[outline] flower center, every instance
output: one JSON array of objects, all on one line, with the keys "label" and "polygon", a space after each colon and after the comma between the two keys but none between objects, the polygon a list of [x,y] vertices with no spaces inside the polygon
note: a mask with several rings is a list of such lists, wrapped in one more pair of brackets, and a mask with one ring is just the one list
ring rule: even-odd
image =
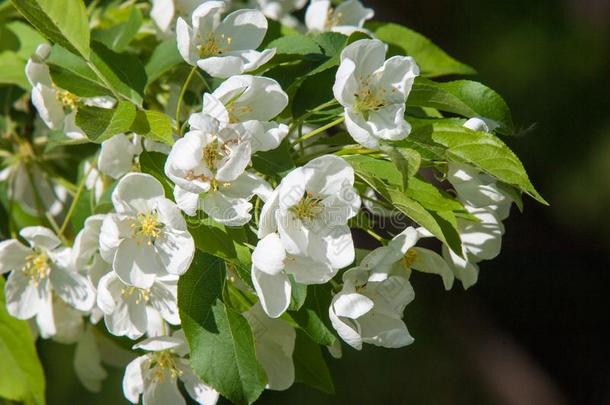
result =
[{"label": "flower center", "polygon": [[330,7],[328,11],[325,25],[325,29],[328,30],[340,24],[343,14],[342,12],[337,12],[334,8]]},{"label": "flower center", "polygon": [[44,279],[48,277],[51,271],[50,263],[48,255],[44,252],[40,251],[41,252],[35,252],[27,257],[25,266],[23,267],[23,271],[33,282],[35,286],[38,286],[40,282]]},{"label": "flower center", "polygon": [[132,286],[121,289],[121,294],[124,298],[128,298],[135,293],[137,296],[135,302],[136,304],[145,303],[150,300],[150,289],[139,288]]},{"label": "flower center", "polygon": [[356,110],[364,114],[365,114],[371,111],[377,111],[381,108],[385,106],[386,103],[384,99],[378,96],[375,91],[373,91],[367,82],[362,82],[358,93],[354,94],[354,96],[356,99]]},{"label": "flower center", "polygon": [[312,193],[307,192],[303,198],[296,204],[292,207],[292,211],[294,212],[296,216],[302,220],[309,221],[315,219],[318,215],[322,213],[323,208],[321,204],[321,199],[317,197],[314,197]]},{"label": "flower center", "polygon": [[203,160],[209,168],[213,170],[216,166],[216,162],[222,159],[223,155],[220,149],[218,140],[214,140],[213,142],[204,147],[202,154]]},{"label": "flower center", "polygon": [[149,246],[153,241],[161,236],[161,233],[164,226],[158,219],[156,211],[148,213],[139,213],[135,223],[131,225],[134,230],[134,236],[139,236],[148,239]]},{"label": "flower center", "polygon": [[59,88],[56,92],[56,96],[59,101],[61,102],[64,107],[65,108],[69,110],[75,110],[77,106],[77,103],[79,99],[77,96],[65,90],[61,90]]},{"label": "flower center", "polygon": [[239,117],[245,114],[250,113],[254,110],[249,106],[236,106],[232,104],[226,107],[229,115],[229,122],[232,123],[237,123],[241,121]]},{"label": "flower center", "polygon": [[182,370],[178,369],[175,357],[172,352],[168,350],[161,351],[149,354],[151,361],[151,367],[153,370],[153,374],[152,379],[157,382],[163,382],[167,373],[173,379],[175,379],[183,374]]},{"label": "flower center", "polygon": [[214,35],[210,33],[207,38],[202,44],[198,46],[200,58],[205,58],[214,56],[221,55],[226,52],[232,41],[232,37],[226,37],[223,33],[220,38],[226,42],[226,46],[220,45]]},{"label": "flower center", "polygon": [[409,249],[406,253],[403,259],[404,263],[407,267],[411,267],[417,259],[417,252],[413,249]]}]

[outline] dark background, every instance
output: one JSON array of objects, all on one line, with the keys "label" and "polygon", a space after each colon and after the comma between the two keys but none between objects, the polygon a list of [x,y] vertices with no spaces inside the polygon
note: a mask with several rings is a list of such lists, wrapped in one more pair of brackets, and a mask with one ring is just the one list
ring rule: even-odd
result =
[{"label": "dark background", "polygon": [[[610,281],[610,210],[610,79],[610,0],[540,0],[536,1],[444,0],[372,1],[364,2],[376,10],[376,19],[401,23],[429,37],[454,57],[475,67],[480,74],[475,78],[503,94],[512,110],[517,128],[535,127],[523,136],[504,139],[522,159],[534,183],[552,207],[544,207],[527,198],[523,215],[514,210],[507,223],[502,252],[497,259],[482,264],[478,283],[466,292],[457,283],[451,292],[445,293],[439,278],[415,273],[416,300],[408,306],[405,319],[416,343],[400,350],[386,350],[367,345],[360,353],[344,346],[344,359],[330,361],[338,393],[330,397],[298,384],[284,393],[265,392],[259,403],[332,404],[610,404],[610,351],[609,347],[610,295],[606,292]],[[119,402],[121,371],[114,372],[105,385],[103,395],[88,397],[70,374],[69,347],[49,343],[42,349],[48,373],[50,403],[98,403]]]}]

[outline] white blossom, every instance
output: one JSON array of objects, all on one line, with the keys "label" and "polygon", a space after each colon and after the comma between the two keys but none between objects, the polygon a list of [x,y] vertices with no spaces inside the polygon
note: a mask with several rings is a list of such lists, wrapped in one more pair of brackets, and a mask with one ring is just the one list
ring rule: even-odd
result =
[{"label": "white blossom", "polygon": [[114,272],[110,272],[101,278],[98,287],[97,304],[104,314],[105,325],[110,333],[119,336],[126,336],[132,339],[138,338],[146,333],[150,336],[156,336],[162,334],[163,326],[163,320],[175,326],[180,324],[177,302],[177,286],[178,276],[170,275],[156,278],[153,284],[148,288],[140,288],[124,283]]},{"label": "white blossom", "polygon": [[273,390],[286,390],[294,383],[295,373],[294,363],[292,358],[295,345],[296,333],[294,328],[284,320],[269,318],[265,313],[258,302],[247,311],[243,313],[250,325],[253,333],[256,356],[266,373],[268,382],[266,388]]},{"label": "white blossom", "polygon": [[71,262],[71,250],[63,246],[57,236],[47,228],[36,226],[22,229],[20,234],[30,245],[26,246],[17,240],[13,239],[0,242],[0,274],[11,271],[5,287],[7,309],[11,315],[19,319],[29,319],[35,317],[42,338],[55,337],[61,341],[73,341],[82,326],[82,314],[90,310],[94,304],[95,294],[90,282],[75,270]]},{"label": "white blossom", "polygon": [[397,348],[411,344],[413,340],[402,319],[405,307],[414,299],[414,290],[406,277],[375,273],[375,269],[368,270],[362,267],[357,267],[347,271],[343,276],[343,286],[341,291],[333,297],[329,310],[329,316],[333,326],[341,338],[352,347],[361,350],[363,342],[389,348]]},{"label": "white blossom", "polygon": [[339,269],[333,268],[327,263],[316,261],[316,258],[302,255],[291,255],[287,253],[278,233],[270,233],[260,240],[252,254],[252,268],[251,275],[253,284],[262,306],[267,315],[273,318],[279,317],[289,306],[292,288],[289,275],[293,276],[296,282],[303,284],[322,284],[331,279]]},{"label": "white blossom", "polygon": [[42,44],[37,47],[35,54],[27,61],[25,72],[32,87],[31,99],[41,118],[50,129],[63,131],[67,137],[76,140],[82,140],[86,139],[85,135],[75,122],[77,109],[79,104],[104,108],[112,108],[116,102],[112,97],[104,96],[82,98],[56,86],[51,79],[49,68],[45,62],[51,50],[50,45]]},{"label": "white blossom", "polygon": [[341,61],[333,88],[334,96],[345,109],[345,124],[350,135],[360,144],[369,148],[378,148],[382,140],[402,140],[409,134],[411,127],[404,118],[407,97],[411,89],[414,79],[419,73],[419,69],[413,58],[405,56],[395,56],[385,60],[387,46],[379,40],[362,39],[349,45],[341,53]]},{"label": "white blossom", "polygon": [[113,269],[123,282],[139,288],[150,289],[156,278],[170,274],[181,275],[187,270],[194,256],[194,241],[187,229],[185,221],[176,205],[164,196],[164,189],[160,182],[148,174],[130,173],[119,181],[112,195],[112,201],[116,213],[109,214],[104,218],[100,232],[100,251],[102,258],[112,264]]},{"label": "white blossom", "polygon": [[301,24],[298,19],[294,17],[291,13],[299,10],[303,8],[307,2],[307,0],[252,0],[251,2],[256,8],[260,9],[265,16],[273,20],[281,22],[284,25],[293,28],[299,28]]},{"label": "white blossom", "polygon": [[252,205],[249,201],[254,194],[265,195],[270,191],[266,182],[257,176],[244,170],[250,161],[251,149],[250,134],[239,127],[223,127],[217,120],[206,114],[192,114],[189,122],[191,130],[174,144],[165,165],[165,174],[175,183],[174,196],[178,206],[189,215],[194,215],[199,208],[219,223],[232,226],[239,226],[248,222],[251,218]]},{"label": "white blossom", "polygon": [[177,39],[178,49],[185,61],[193,66],[197,66],[212,76],[224,78],[254,70],[266,63],[275,55],[275,49],[269,49],[260,52],[256,50],[263,41],[268,27],[266,17],[258,10],[252,10],[246,9],[234,11],[221,20],[221,14],[226,10],[226,3],[222,1],[207,1],[195,9],[192,14],[192,26],[188,25],[186,21],[180,17],[177,22]]},{"label": "white blossom", "polygon": [[156,25],[163,34],[167,35],[171,33],[174,27],[173,26],[178,16],[190,16],[194,9],[207,0],[152,0],[152,7],[150,11],[150,16]]},{"label": "white blossom", "polygon": [[198,403],[206,405],[214,405],[218,400],[219,395],[216,391],[205,384],[195,375],[187,359],[183,358],[188,354],[188,349],[181,330],[170,336],[164,336],[149,338],[135,345],[134,348],[149,352],[137,358],[127,365],[123,381],[123,391],[126,399],[135,404],[137,404],[141,395],[143,405],[187,405],[178,387],[178,379],[182,382],[188,394]]},{"label": "white blossom", "polygon": [[353,263],[355,252],[351,232],[347,224],[348,220],[356,215],[360,207],[360,197],[354,188],[354,170],[343,158],[332,155],[327,155],[312,160],[305,165],[294,170],[284,177],[280,184],[266,202],[261,211],[258,235],[260,239],[273,232],[277,232],[287,253],[292,256],[308,257],[329,265],[336,270]]},{"label": "white blossom", "polygon": [[203,104],[203,111],[217,119],[224,126],[230,126],[235,124],[251,134],[252,153],[259,151],[266,151],[277,148],[288,133],[288,125],[271,122],[288,104],[288,97],[279,84],[275,80],[265,77],[246,75],[232,76],[222,83],[213,93],[204,95]]},{"label": "white blossom", "polygon": [[311,0],[305,15],[305,22],[307,27],[310,32],[319,32],[332,31],[341,33],[349,36],[353,32],[361,30],[365,22],[374,17],[374,10],[365,8],[359,0],[349,0],[342,2],[334,9],[330,0]]}]

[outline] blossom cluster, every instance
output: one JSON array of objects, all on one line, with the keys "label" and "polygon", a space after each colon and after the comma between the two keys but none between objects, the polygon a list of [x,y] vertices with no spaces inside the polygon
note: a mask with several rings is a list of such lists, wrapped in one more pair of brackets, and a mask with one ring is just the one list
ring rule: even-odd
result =
[{"label": "blossom cluster", "polygon": [[[397,54],[365,24],[375,15],[359,1],[301,0],[154,0],[144,9],[150,20],[139,29],[158,43],[175,45],[178,67],[169,80],[147,85],[146,106],[172,116],[169,140],[134,127],[108,135],[109,128],[120,125],[118,117],[93,135],[85,114],[114,115],[126,102],[122,92],[106,91],[81,71],[78,86],[61,79],[69,74],[52,59],[57,46],[39,44],[24,67],[31,90],[27,95],[38,117],[26,136],[9,127],[0,175],[10,210],[9,236],[0,243],[0,274],[5,274],[6,311],[16,319],[28,321],[35,336],[77,345],[74,366],[83,385],[98,392],[107,374],[104,365],[125,367],[122,391],[129,402],[148,404],[186,403],[182,391],[200,404],[215,404],[227,388],[201,369],[192,355],[198,349],[184,318],[181,290],[186,274],[210,272],[198,264],[197,255],[208,253],[224,263],[223,286],[217,297],[234,317],[248,325],[255,359],[264,373],[264,389],[287,390],[295,381],[294,353],[298,334],[315,335],[293,314],[308,308],[327,335],[314,342],[323,346],[335,357],[341,357],[341,341],[359,351],[365,343],[395,349],[414,342],[402,317],[408,304],[415,299],[412,271],[439,275],[447,291],[457,278],[466,290],[477,282],[480,262],[499,255],[505,220],[514,201],[520,205],[519,184],[498,178],[493,168],[456,154],[438,155],[439,144],[418,150],[424,135],[409,136],[429,120],[451,121],[457,134],[488,139],[501,124],[496,117],[443,118],[435,107],[408,103],[417,78],[430,68],[418,66],[418,57]],[[344,42],[335,57],[320,53],[334,83],[319,91],[333,96],[297,115],[292,66],[316,62],[306,52],[300,60],[286,60],[291,51],[267,39],[271,32],[270,22],[304,41],[320,35]],[[56,170],[63,156],[45,143],[61,133],[60,151],[86,151],[68,177]],[[382,229],[362,219],[390,217],[405,214],[413,221],[399,229]],[[302,296],[304,291],[328,292],[328,302],[312,308]],[[434,220],[440,217],[456,232],[451,240]],[[379,246],[371,250],[359,249],[368,232]],[[131,351],[117,345],[117,336],[137,341]],[[272,170],[287,154],[293,166]],[[246,253],[228,257],[223,248]],[[244,239],[228,236],[235,230],[243,231]],[[205,296],[207,285],[198,285],[197,294]],[[12,219],[16,210],[29,221]],[[90,208],[77,218],[81,204]]]}]

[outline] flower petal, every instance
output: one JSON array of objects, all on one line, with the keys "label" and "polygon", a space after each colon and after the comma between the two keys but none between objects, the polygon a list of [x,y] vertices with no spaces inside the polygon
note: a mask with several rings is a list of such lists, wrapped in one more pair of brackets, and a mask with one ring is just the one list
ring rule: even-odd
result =
[{"label": "flower petal", "polygon": [[276,318],[285,312],[289,305],[291,294],[291,284],[287,276],[283,273],[279,273],[275,275],[270,275],[253,266],[252,269],[252,281],[261,304],[265,312],[272,318]]},{"label": "flower petal", "polygon": [[113,204],[117,213],[124,213],[135,214],[148,211],[150,200],[160,197],[164,197],[164,190],[162,184],[154,177],[148,174],[142,173],[129,173],[122,178],[118,183],[112,194],[112,198]]}]

